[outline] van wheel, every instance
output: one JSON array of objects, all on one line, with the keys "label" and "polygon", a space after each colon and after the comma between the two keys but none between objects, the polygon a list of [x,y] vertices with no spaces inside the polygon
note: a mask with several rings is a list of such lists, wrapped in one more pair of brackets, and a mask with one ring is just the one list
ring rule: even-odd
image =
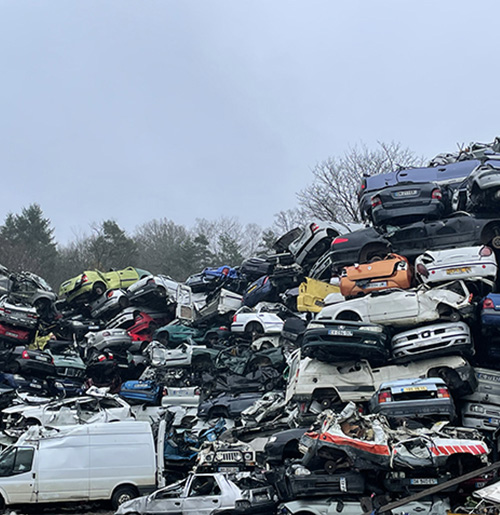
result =
[{"label": "van wheel", "polygon": [[112,506],[115,510],[122,504],[138,496],[138,493],[136,488],[132,486],[119,486],[114,492],[112,496],[111,501]]}]

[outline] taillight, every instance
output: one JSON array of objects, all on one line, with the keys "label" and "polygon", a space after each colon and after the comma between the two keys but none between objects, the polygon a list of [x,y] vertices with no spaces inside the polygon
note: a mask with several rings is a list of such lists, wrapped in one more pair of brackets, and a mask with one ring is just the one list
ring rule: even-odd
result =
[{"label": "taillight", "polygon": [[371,198],[371,202],[372,208],[374,208],[382,204],[381,198],[377,195]]},{"label": "taillight", "polygon": [[225,267],[222,270],[222,275],[227,276],[229,273],[229,268]]},{"label": "taillight", "polygon": [[234,324],[237,320],[237,315],[235,315],[237,314],[233,315],[232,321]]},{"label": "taillight", "polygon": [[481,256],[491,256],[493,252],[491,248],[486,246],[482,246],[479,252],[480,257]]},{"label": "taillight", "polygon": [[114,293],[113,291],[109,291],[107,294],[108,299],[109,298],[112,297]]},{"label": "taillight", "polygon": [[494,309],[495,307],[494,303],[491,298],[487,298],[485,299],[484,299],[482,307],[484,308],[482,309]]},{"label": "taillight", "polygon": [[87,278],[86,274],[82,274],[81,278],[81,282],[84,283],[88,281],[88,276]]},{"label": "taillight", "polygon": [[434,199],[438,200],[442,200],[442,193],[440,189],[438,188],[437,188],[433,190],[431,194],[431,198]]},{"label": "taillight", "polygon": [[437,389],[437,397],[440,398],[450,398],[450,394],[447,387],[442,387]]},{"label": "taillight", "polygon": [[392,395],[390,391],[388,390],[384,390],[380,392],[378,396],[378,402],[380,403],[391,402],[392,400]]},{"label": "taillight", "polygon": [[419,263],[416,268],[417,272],[421,275],[427,278],[429,275],[429,273],[427,269],[423,264]]},{"label": "taillight", "polygon": [[105,361],[107,359],[106,355],[102,354],[98,356],[98,361],[101,362]]},{"label": "taillight", "polygon": [[332,245],[338,244],[340,243],[344,243],[349,241],[348,238],[337,237],[332,241]]},{"label": "taillight", "polygon": [[150,278],[147,282],[146,284],[155,284],[155,280],[152,278]]},{"label": "taillight", "polygon": [[201,391],[200,389],[196,389],[194,393],[194,395],[199,396],[201,395]]},{"label": "taillight", "polygon": [[314,232],[318,230],[319,229],[319,225],[315,223],[314,223],[310,225],[310,228],[312,232]]},{"label": "taillight", "polygon": [[269,278],[269,276],[266,276],[262,284],[264,285],[268,282]]},{"label": "taillight", "polygon": [[30,359],[30,358],[29,354],[27,350],[23,350],[22,355],[21,354],[22,359]]}]

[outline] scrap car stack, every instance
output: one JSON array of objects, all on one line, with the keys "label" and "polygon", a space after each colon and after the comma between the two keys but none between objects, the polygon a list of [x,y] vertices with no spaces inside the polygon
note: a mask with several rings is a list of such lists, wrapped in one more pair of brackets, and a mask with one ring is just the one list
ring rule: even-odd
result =
[{"label": "scrap car stack", "polygon": [[[275,243],[273,255],[250,258],[237,267],[226,265],[206,269],[182,282],[134,267],[106,272],[87,271],[61,284],[58,298],[45,281],[30,272],[16,273],[0,268],[0,396],[3,452],[0,456],[0,503],[10,505],[49,502],[109,500],[119,514],[172,513],[272,513],[301,515],[382,513],[391,507],[396,514],[499,513],[500,489],[496,487],[500,418],[500,300],[497,262],[500,248],[500,139],[490,144],[472,144],[460,153],[439,155],[425,168],[404,169],[363,178],[358,195],[362,224],[315,221],[286,233]],[[104,455],[79,466],[89,477],[72,485],[70,469],[74,448],[88,445],[90,457],[95,446],[123,440],[133,449],[130,427],[135,427],[146,452],[129,454],[136,465]],[[52,443],[56,453],[60,477],[41,452]],[[96,467],[100,458],[108,465]]]}]

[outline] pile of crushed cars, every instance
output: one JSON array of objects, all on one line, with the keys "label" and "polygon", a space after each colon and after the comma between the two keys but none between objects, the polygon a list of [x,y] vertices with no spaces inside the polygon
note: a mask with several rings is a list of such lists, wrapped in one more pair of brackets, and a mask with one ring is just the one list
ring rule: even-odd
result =
[{"label": "pile of crushed cars", "polygon": [[[163,470],[168,483],[198,474],[212,475],[209,497],[223,494],[225,480],[252,494],[235,505],[219,499],[207,513],[278,513],[284,515],[388,513],[499,513],[500,487],[496,487],[500,412],[500,299],[497,260],[500,249],[500,143],[498,139],[490,144],[472,144],[460,153],[438,155],[426,168],[404,169],[363,179],[359,191],[359,208],[366,225],[318,221],[290,231],[276,242],[274,255],[248,259],[239,267],[223,266],[205,269],[183,283],[133,267],[108,272],[88,271],[61,284],[58,298],[41,278],[29,273],[14,274],[0,269],[0,337],[2,440],[5,445],[16,440],[31,425],[57,426],[137,418],[150,421],[153,427],[166,427]],[[175,485],[164,495],[122,505],[117,513],[170,513],[172,500],[184,490]]]}]

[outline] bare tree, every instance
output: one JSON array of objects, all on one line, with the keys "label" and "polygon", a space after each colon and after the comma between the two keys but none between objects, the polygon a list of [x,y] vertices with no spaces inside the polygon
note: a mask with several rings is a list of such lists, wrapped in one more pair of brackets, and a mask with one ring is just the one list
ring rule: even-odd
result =
[{"label": "bare tree", "polygon": [[339,158],[331,157],[315,166],[312,171],[314,177],[313,183],[297,194],[301,210],[306,217],[341,222],[357,222],[361,221],[358,205],[357,193],[364,175],[373,175],[393,171],[401,167],[421,166],[425,160],[421,157],[417,157],[414,152],[406,148],[402,148],[400,143],[393,142],[389,143],[378,142],[378,148],[370,149],[364,144],[350,148]]}]

